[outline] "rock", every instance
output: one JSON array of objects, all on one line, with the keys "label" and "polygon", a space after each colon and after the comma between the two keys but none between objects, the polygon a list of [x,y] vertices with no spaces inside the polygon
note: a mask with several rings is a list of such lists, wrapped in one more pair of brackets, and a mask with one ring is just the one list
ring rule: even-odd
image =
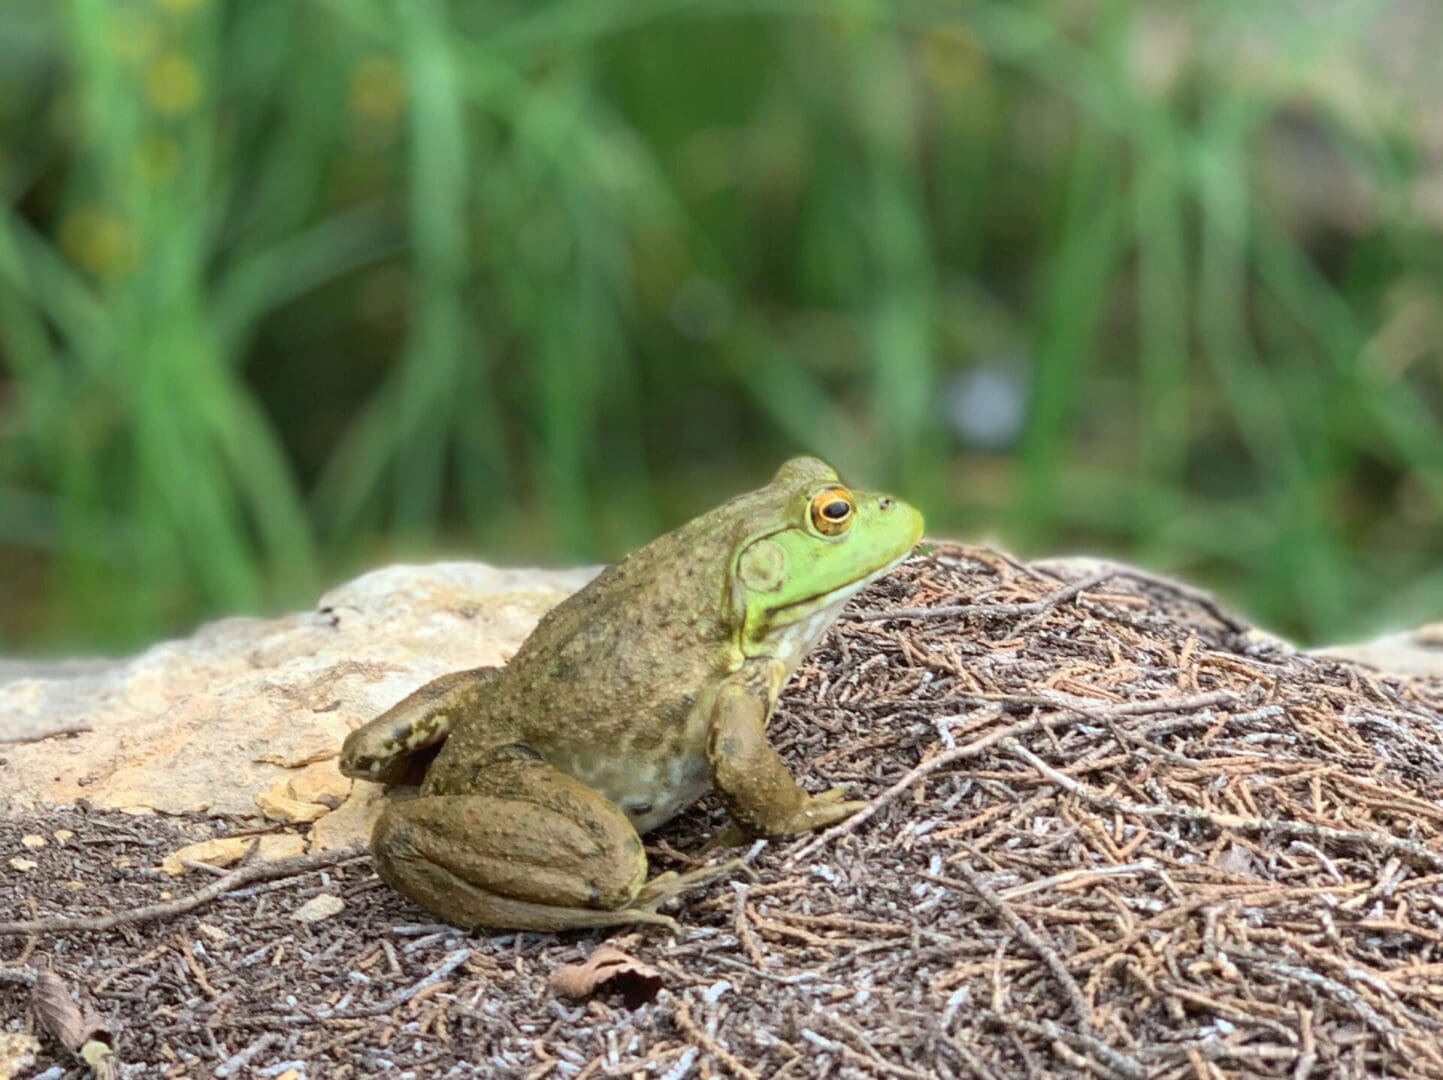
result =
[{"label": "rock", "polygon": [[1386,635],[1371,641],[1325,647],[1317,650],[1316,654],[1366,664],[1385,672],[1414,677],[1443,678],[1443,621],[1426,624],[1411,631]]},{"label": "rock", "polygon": [[252,836],[238,836],[213,839],[187,845],[166,856],[161,865],[162,871],[172,876],[179,876],[187,871],[186,862],[202,863],[217,867],[228,867],[240,861],[257,842]]},{"label": "rock", "polygon": [[319,819],[310,829],[310,849],[315,853],[369,842],[373,822],[380,811],[384,794],[384,786],[363,781],[354,781],[350,797],[339,808]]},{"label": "rock", "polygon": [[340,773],[334,758],[334,746],[331,751],[331,760],[314,762],[302,768],[289,771],[287,775],[256,797],[256,803],[265,816],[273,820],[289,823],[313,822],[339,807],[349,797],[352,781]]},{"label": "rock", "polygon": [[[185,639],[160,644],[129,660],[0,665],[0,743],[6,743],[0,756],[0,814],[87,801],[95,806],[136,812],[201,813],[256,818],[260,812],[284,822],[314,822],[327,847],[366,835],[377,807],[371,785],[353,784],[337,772],[334,759],[345,735],[429,680],[449,671],[505,662],[547,609],[590,579],[595,570],[506,570],[473,563],[445,563],[423,566],[395,566],[367,574],[322,596],[315,610],[271,619],[231,618],[207,625]],[[319,825],[333,815],[340,818],[332,828]]]},{"label": "rock", "polygon": [[339,896],[322,893],[311,898],[305,902],[291,914],[291,918],[304,922],[316,922],[334,916],[344,909],[345,903]]},{"label": "rock", "polygon": [[188,844],[166,856],[161,865],[162,872],[176,877],[187,871],[186,862],[203,863],[222,868],[234,865],[246,857],[252,848],[256,848],[256,858],[265,861],[290,857],[305,853],[307,849],[306,838],[294,833],[229,836]]}]

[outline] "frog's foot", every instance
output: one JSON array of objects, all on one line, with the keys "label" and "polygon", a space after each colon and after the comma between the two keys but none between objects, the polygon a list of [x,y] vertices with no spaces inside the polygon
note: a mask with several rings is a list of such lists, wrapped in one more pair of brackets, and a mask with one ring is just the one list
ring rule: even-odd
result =
[{"label": "frog's foot", "polygon": [[[869,805],[866,801],[845,799],[848,789],[847,785],[840,785],[814,796],[810,796],[790,818],[779,825],[779,836],[793,835],[825,828],[848,817]],[[759,835],[748,831],[735,823],[724,829],[713,838],[715,844],[721,847],[741,847],[758,839]]]},{"label": "frog's foot", "polygon": [[681,874],[674,871],[668,871],[658,875],[645,884],[631,903],[630,908],[654,911],[663,903],[682,894],[705,886],[713,882],[741,874],[751,875],[752,871],[744,859],[733,859],[716,865],[704,867]]},{"label": "frog's foot", "polygon": [[445,741],[460,718],[473,710],[500,669],[478,668],[444,675],[421,687],[380,716],[352,732],[344,741],[338,764],[343,775],[370,781],[391,784],[423,776],[427,750],[433,753]]}]

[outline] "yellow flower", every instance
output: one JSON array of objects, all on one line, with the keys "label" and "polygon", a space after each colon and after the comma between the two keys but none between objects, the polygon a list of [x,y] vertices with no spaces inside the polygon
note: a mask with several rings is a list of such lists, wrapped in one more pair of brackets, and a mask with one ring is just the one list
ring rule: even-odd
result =
[{"label": "yellow flower", "polygon": [[403,75],[393,58],[382,55],[374,55],[363,59],[355,66],[350,83],[350,107],[360,121],[389,126],[393,124],[404,109],[405,89]]},{"label": "yellow flower", "polygon": [[97,276],[117,277],[134,267],[134,243],[131,231],[126,224],[112,213],[96,205],[80,205],[66,215],[59,225],[59,244],[62,251],[73,264]]},{"label": "yellow flower", "polygon": [[145,87],[148,100],[157,111],[169,115],[178,115],[190,111],[199,101],[202,90],[202,80],[199,72],[189,58],[179,53],[171,51],[160,55],[150,64],[145,77]]},{"label": "yellow flower", "polygon": [[964,24],[936,28],[922,37],[920,47],[921,68],[926,78],[936,89],[944,91],[958,91],[966,89],[978,82],[985,73],[987,59],[974,33]]}]

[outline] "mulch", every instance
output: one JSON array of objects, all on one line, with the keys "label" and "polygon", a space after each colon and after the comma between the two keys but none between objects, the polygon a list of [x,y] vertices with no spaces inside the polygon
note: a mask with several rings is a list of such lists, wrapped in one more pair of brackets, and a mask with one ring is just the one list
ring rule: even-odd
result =
[{"label": "mulch", "polygon": [[[1027,567],[989,550],[939,544],[864,593],[791,682],[772,729],[775,742],[810,788],[849,782],[873,809],[822,834],[752,847],[755,878],[721,882],[672,906],[682,931],[473,935],[441,926],[380,883],[364,858],[235,888],[185,914],[101,931],[0,936],[0,1018],[10,1030],[34,1029],[26,980],[49,966],[109,1028],[123,1075],[512,1077],[691,1076],[1443,1076],[1443,686],[1294,652],[1184,589],[1125,570]],[[78,808],[0,822],[0,916],[25,919],[120,912],[205,885],[203,874],[167,879],[152,868],[177,845],[242,828],[238,822],[118,815]],[[560,998],[548,978],[606,940],[660,974],[660,996],[633,1009],[618,995]],[[708,845],[725,821],[711,799],[648,839],[655,869],[685,869],[729,855]],[[38,1067],[54,1077],[88,1073],[46,1034]],[[318,922],[297,921],[295,910],[320,894],[342,898],[345,909]],[[47,837],[45,847],[22,847],[25,834]]]}]

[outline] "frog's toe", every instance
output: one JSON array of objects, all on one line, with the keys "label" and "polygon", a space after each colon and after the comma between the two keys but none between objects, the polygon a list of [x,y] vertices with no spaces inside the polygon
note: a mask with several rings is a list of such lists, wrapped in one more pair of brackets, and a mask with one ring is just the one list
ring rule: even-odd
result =
[{"label": "frog's toe", "polygon": [[642,888],[632,903],[633,907],[654,910],[663,903],[684,893],[703,887],[716,881],[731,877],[739,873],[756,876],[744,859],[733,859],[716,865],[704,867],[681,874],[671,871],[660,874],[648,881]]}]

